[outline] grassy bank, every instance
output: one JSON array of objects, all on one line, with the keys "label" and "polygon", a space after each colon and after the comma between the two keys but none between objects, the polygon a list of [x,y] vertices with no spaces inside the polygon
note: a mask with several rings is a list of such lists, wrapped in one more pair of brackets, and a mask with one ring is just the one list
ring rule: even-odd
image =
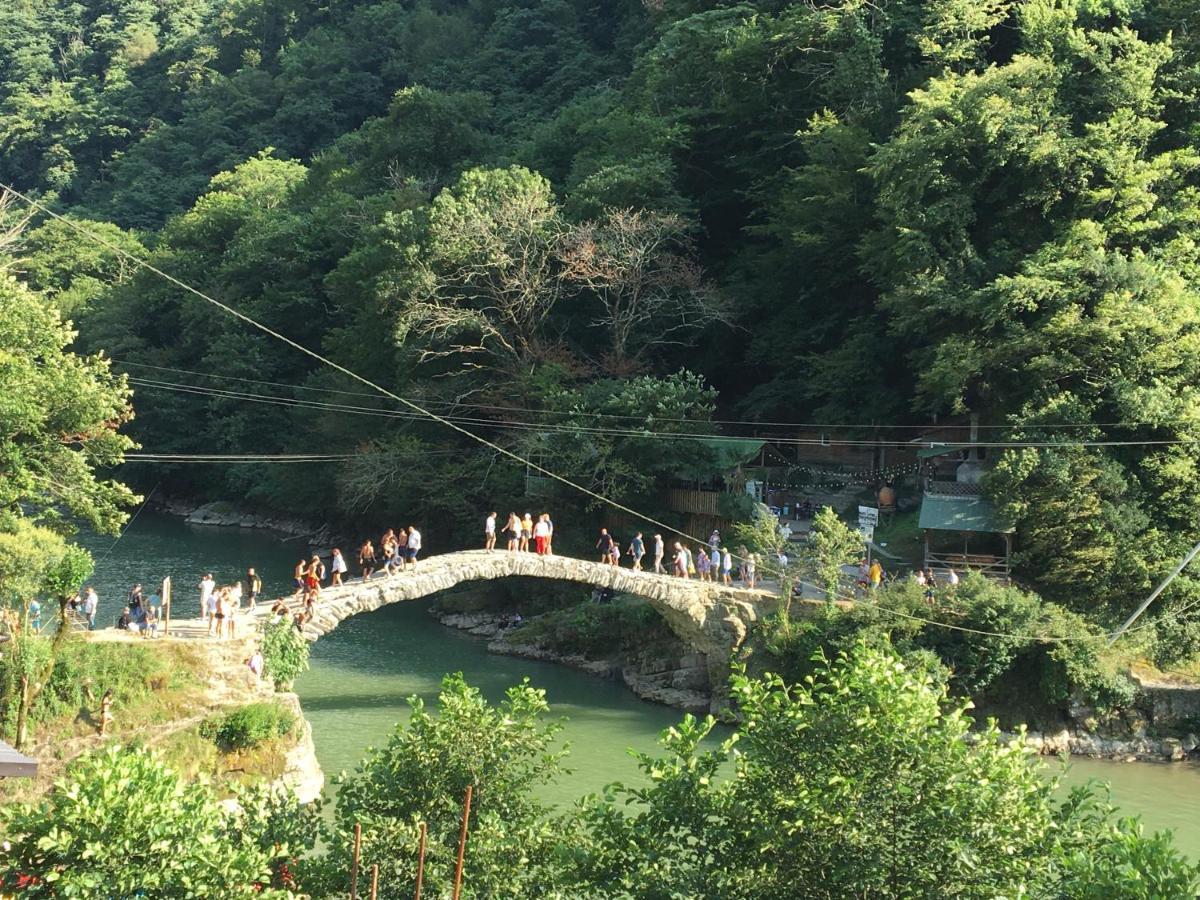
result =
[{"label": "grassy bank", "polygon": [[[269,687],[259,683],[242,663],[250,649],[244,642],[146,641],[111,632],[100,632],[88,637],[73,637],[67,644],[44,691],[32,707],[30,740],[24,751],[39,761],[38,778],[0,780],[0,802],[30,799],[44,792],[70,761],[109,742],[150,746],[159,751],[167,762],[188,778],[206,778],[222,792],[236,784],[276,778],[283,773],[287,753],[296,743],[298,729],[289,712],[276,717],[273,732],[250,741],[224,741],[219,725],[233,710],[258,710],[269,701]],[[112,690],[111,720],[104,736],[100,736],[101,696]],[[15,726],[15,712],[8,703],[0,708],[0,720],[9,739]],[[250,715],[263,718],[261,710]]]}]

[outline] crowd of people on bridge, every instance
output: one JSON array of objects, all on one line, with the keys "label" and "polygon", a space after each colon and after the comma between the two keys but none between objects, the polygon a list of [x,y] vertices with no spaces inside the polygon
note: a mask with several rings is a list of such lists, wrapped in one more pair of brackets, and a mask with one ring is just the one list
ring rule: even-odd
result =
[{"label": "crowd of people on bridge", "polygon": [[[732,585],[735,571],[735,556],[723,543],[719,530],[714,529],[706,544],[700,544],[695,552],[685,541],[674,541],[671,549],[669,573],[664,563],[667,558],[667,546],[661,534],[653,534],[649,547],[642,531],[636,532],[622,552],[620,541],[605,527],[601,527],[595,546],[601,563],[620,566],[623,554],[630,559],[630,566],[633,571],[650,571],[656,574],[669,574],[685,579],[696,578],[702,582]],[[502,531],[509,552],[531,552],[541,555],[553,555],[554,525],[549,513],[543,513],[535,521],[530,513],[520,516],[511,512]],[[754,589],[758,581],[757,555],[740,546],[736,555],[739,562],[736,568],[737,578],[744,585]],[[498,514],[491,511],[484,520],[484,550],[496,551]],[[648,554],[651,559],[649,570],[642,568]]]}]

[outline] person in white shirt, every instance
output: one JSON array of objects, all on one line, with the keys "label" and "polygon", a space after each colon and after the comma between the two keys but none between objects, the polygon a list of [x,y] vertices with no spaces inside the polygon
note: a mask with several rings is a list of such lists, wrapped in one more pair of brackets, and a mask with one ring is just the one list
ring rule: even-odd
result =
[{"label": "person in white shirt", "polygon": [[331,586],[338,586],[342,585],[342,577],[348,570],[347,565],[339,548],[333,548],[332,553],[331,567],[332,575]]},{"label": "person in white shirt", "polygon": [[662,563],[664,555],[664,542],[661,534],[654,534],[654,572],[660,574],[665,573]]},{"label": "person in white shirt", "polygon": [[205,619],[209,613],[209,599],[215,589],[215,582],[211,573],[204,575],[198,586],[200,591],[200,619]]},{"label": "person in white shirt", "polygon": [[535,545],[535,550],[538,555],[545,555],[548,550],[550,527],[548,523],[548,514],[543,514],[534,525],[533,534]]},{"label": "person in white shirt", "polygon": [[88,586],[84,598],[83,609],[84,613],[87,617],[89,630],[95,630],[95,619],[98,607],[98,596],[95,590],[92,586]]},{"label": "person in white shirt", "polygon": [[485,521],[485,534],[484,549],[488,551],[493,551],[495,546],[496,536],[496,526],[497,512],[491,512],[487,517]]},{"label": "person in white shirt", "polygon": [[952,568],[948,570],[947,580],[947,584],[951,586],[955,586],[959,584],[959,577],[955,571]]},{"label": "person in white shirt", "polygon": [[411,565],[415,569],[417,557],[421,549],[422,536],[415,526],[410,526],[408,530],[408,540],[406,548],[405,570]]}]

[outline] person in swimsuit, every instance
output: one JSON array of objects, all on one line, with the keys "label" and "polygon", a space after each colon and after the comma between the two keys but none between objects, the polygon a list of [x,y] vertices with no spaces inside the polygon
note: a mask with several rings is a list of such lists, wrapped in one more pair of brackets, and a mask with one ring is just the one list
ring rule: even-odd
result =
[{"label": "person in swimsuit", "polygon": [[360,549],[359,554],[359,562],[362,573],[362,582],[368,581],[375,570],[377,561],[375,551],[371,541],[367,540]]},{"label": "person in swimsuit", "polygon": [[517,550],[520,536],[521,526],[520,520],[514,512],[510,512],[505,530],[507,541],[507,549],[512,552]]}]

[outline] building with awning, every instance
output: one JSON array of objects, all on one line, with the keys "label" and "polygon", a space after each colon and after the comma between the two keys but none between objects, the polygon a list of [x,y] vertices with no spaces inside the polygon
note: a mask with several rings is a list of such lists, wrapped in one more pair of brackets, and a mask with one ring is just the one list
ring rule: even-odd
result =
[{"label": "building with awning", "polygon": [[953,569],[960,571],[977,571],[988,577],[1008,581],[1011,573],[1012,535],[1015,529],[1000,516],[991,501],[984,497],[978,479],[981,469],[975,448],[969,444],[939,446],[921,449],[919,456],[926,459],[939,459],[941,463],[926,480],[917,524],[924,537],[924,567],[938,572]]}]

